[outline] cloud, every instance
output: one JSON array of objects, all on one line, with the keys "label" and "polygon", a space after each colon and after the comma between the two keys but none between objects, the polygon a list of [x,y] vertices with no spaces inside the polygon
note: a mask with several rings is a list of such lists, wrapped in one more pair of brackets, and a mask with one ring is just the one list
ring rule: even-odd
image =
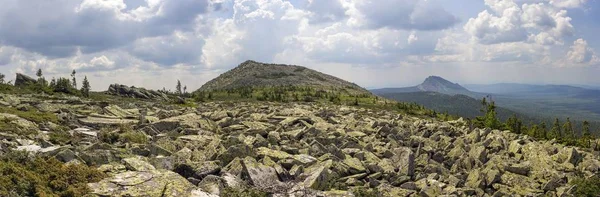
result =
[{"label": "cloud", "polygon": [[463,28],[468,33],[481,44],[494,44],[506,42],[516,42],[529,41],[544,45],[562,45],[564,37],[573,35],[574,27],[570,22],[571,18],[567,16],[567,11],[558,9],[547,3],[524,4],[520,5],[511,0],[486,0],[485,3],[494,13],[490,13],[487,9],[479,13],[477,17],[469,19]]},{"label": "cloud", "polygon": [[137,39],[128,49],[131,53],[133,55],[140,59],[157,63],[164,66],[169,66],[182,63],[193,64],[199,64],[202,51],[205,41],[203,37],[192,32],[185,32],[177,31],[169,35],[154,37],[149,37]]},{"label": "cloud", "polygon": [[583,39],[578,39],[573,42],[573,44],[568,52],[566,57],[571,62],[577,64],[584,64],[597,63],[600,61],[594,50],[590,47],[589,47],[587,42]]},{"label": "cloud", "polygon": [[197,15],[206,12],[208,4],[207,0],[149,1],[148,7],[140,7],[127,11],[127,5],[121,0],[34,0],[30,1],[6,0],[0,10],[0,43],[21,48],[51,57],[69,57],[79,51],[83,53],[92,53],[123,46],[143,37],[166,35],[176,30],[190,30]]},{"label": "cloud", "polygon": [[233,9],[233,17],[229,19],[217,19],[213,21],[212,31],[206,41],[206,43],[202,49],[202,55],[201,60],[207,67],[214,68],[232,67],[245,60],[250,59],[269,62],[279,53],[283,51],[287,43],[293,35],[297,34],[299,30],[307,21],[306,17],[307,13],[294,7],[290,2],[279,0],[258,1],[248,0],[239,0],[234,2]]},{"label": "cloud", "polygon": [[345,15],[346,9],[340,0],[329,0],[325,1],[319,0],[306,0],[305,5],[306,10],[310,12],[310,22],[312,23],[335,22],[339,21],[348,17]]},{"label": "cloud", "polygon": [[406,43],[411,44],[417,41],[418,39],[418,38],[414,32],[413,32],[408,36],[407,41],[408,42]]},{"label": "cloud", "polygon": [[376,29],[381,28],[389,28],[411,30],[437,30],[449,28],[459,22],[459,19],[445,10],[433,0],[429,1],[415,0],[394,0],[380,1],[356,0],[349,5],[354,7],[349,12],[352,18],[350,23],[355,23],[360,26]]}]

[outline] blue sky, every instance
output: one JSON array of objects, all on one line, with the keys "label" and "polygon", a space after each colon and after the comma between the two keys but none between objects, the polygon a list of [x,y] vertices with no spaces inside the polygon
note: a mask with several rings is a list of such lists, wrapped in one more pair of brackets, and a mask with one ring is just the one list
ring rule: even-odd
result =
[{"label": "blue sky", "polygon": [[79,78],[88,77],[94,90],[105,90],[111,82],[157,89],[172,89],[179,78],[190,89],[196,89],[209,80],[249,59],[266,62],[301,65],[339,77],[369,88],[407,86],[417,84],[430,75],[438,75],[461,84],[508,82],[512,83],[600,85],[600,41],[597,35],[600,30],[600,2],[596,0],[360,0],[161,0],[32,0],[28,1],[2,0],[0,11],[0,71],[11,81],[17,72],[33,75],[41,67],[47,78],[68,76],[73,69],[77,70]]}]

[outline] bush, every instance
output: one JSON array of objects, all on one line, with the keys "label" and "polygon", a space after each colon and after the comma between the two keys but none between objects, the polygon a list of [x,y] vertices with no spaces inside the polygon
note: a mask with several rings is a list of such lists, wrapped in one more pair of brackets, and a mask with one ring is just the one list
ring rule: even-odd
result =
[{"label": "bush", "polygon": [[600,196],[600,178],[597,176],[593,176],[593,177],[585,179],[581,178],[579,178],[573,181],[573,185],[575,185],[574,195],[577,196],[586,196],[593,197]]},{"label": "bush", "polygon": [[94,169],[82,164],[74,164],[66,165],[52,157],[53,158],[31,157],[25,152],[12,151],[4,155],[0,162],[0,196],[82,196],[90,192],[87,183],[101,181],[106,175]]},{"label": "bush", "polygon": [[72,137],[69,132],[65,131],[55,131],[49,134],[49,136],[50,142],[54,144],[64,145],[68,143],[71,139]]},{"label": "bush", "polygon": [[110,144],[113,144],[119,141],[119,134],[115,132],[111,132],[111,131],[106,129],[102,129],[98,134],[98,137],[100,141]]},{"label": "bush", "polygon": [[149,142],[148,138],[144,133],[135,131],[129,131],[118,135],[120,136],[119,137],[119,141],[123,143],[135,143],[144,144]]},{"label": "bush", "polygon": [[59,119],[58,118],[55,114],[48,112],[41,112],[36,109],[30,109],[26,111],[21,111],[15,108],[5,107],[0,107],[0,113],[6,113],[13,114],[30,121],[37,123],[37,124],[44,123],[48,122],[59,123]]},{"label": "bush", "polygon": [[229,187],[228,187],[221,191],[221,196],[236,197],[263,197],[267,196],[267,193],[264,192],[256,189],[254,188],[246,188],[236,189]]}]

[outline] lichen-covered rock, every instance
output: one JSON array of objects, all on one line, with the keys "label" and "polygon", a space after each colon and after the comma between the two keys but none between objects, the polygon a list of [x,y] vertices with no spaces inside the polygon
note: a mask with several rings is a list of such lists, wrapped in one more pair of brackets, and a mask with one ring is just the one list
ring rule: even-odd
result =
[{"label": "lichen-covered rock", "polygon": [[414,154],[410,148],[404,147],[400,147],[402,148],[398,148],[394,149],[394,155],[391,159],[392,163],[392,165],[400,171],[397,171],[401,174],[410,176],[414,175],[415,165],[415,158]]},{"label": "lichen-covered rock", "polygon": [[281,185],[275,168],[264,165],[258,162],[254,159],[250,157],[247,157],[242,160],[243,172],[243,176],[254,186],[262,189],[267,190],[277,187]]},{"label": "lichen-covered rock", "polygon": [[92,194],[103,196],[182,196],[189,196],[196,187],[191,184],[187,180],[176,173],[167,170],[141,171],[129,171],[117,174],[111,177],[105,179],[97,183],[92,183],[88,184]]}]

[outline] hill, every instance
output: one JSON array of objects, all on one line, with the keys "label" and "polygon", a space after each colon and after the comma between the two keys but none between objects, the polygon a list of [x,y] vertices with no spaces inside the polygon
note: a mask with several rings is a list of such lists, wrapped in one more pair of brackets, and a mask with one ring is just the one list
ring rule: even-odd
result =
[{"label": "hill", "polygon": [[457,83],[453,83],[441,77],[437,76],[429,76],[420,84],[415,86],[409,87],[397,88],[393,88],[373,89],[369,91],[379,95],[382,94],[397,93],[420,92],[435,92],[448,95],[455,95],[459,94],[466,95],[473,97],[482,97],[486,95],[473,92],[470,91]]},{"label": "hill", "polygon": [[249,60],[242,63],[237,67],[222,74],[216,78],[207,82],[197,91],[203,91],[224,90],[245,87],[267,87],[290,86],[307,86],[322,90],[344,89],[353,94],[371,94],[367,90],[355,84],[330,75],[319,72],[302,66],[279,64],[267,64]]},{"label": "hill", "polygon": [[[471,119],[477,116],[482,116],[483,114],[480,110],[482,107],[481,101],[468,96],[459,94],[455,95],[449,95],[436,92],[408,92],[406,93],[394,93],[380,94],[382,97],[402,102],[413,102],[438,112],[446,112],[450,114]],[[501,107],[497,107],[498,118],[504,121],[514,114],[529,123],[530,119],[524,115],[514,111]]]}]

